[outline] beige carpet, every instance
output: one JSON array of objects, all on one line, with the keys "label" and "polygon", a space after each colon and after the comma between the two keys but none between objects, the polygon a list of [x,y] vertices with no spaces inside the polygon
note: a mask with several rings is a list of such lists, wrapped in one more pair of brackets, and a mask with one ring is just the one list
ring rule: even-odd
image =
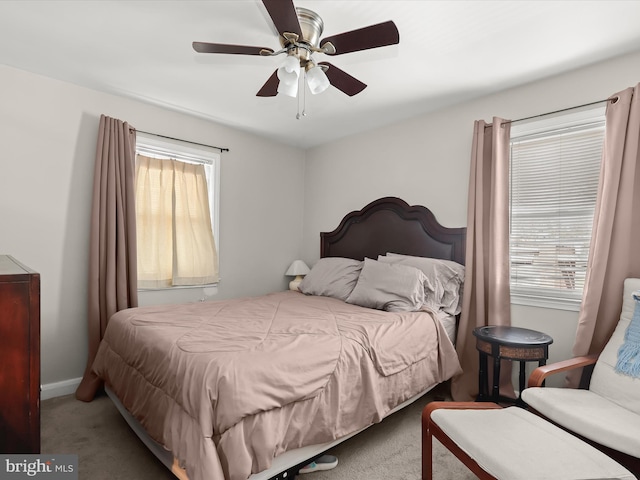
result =
[{"label": "beige carpet", "polygon": [[[77,454],[79,458],[79,479],[84,480],[111,480],[124,479],[147,480],[172,480],[176,478],[146,448],[124,421],[108,397],[102,395],[90,403],[79,402],[71,395],[43,401],[41,406],[42,442],[42,452],[52,454]],[[334,448],[331,452],[339,457],[339,466],[333,470],[297,476],[298,480],[419,480],[421,476],[421,410],[427,402],[446,396],[446,392],[440,389],[427,395],[408,407]],[[443,447],[436,442],[434,446],[434,480],[469,480],[477,478]]]}]

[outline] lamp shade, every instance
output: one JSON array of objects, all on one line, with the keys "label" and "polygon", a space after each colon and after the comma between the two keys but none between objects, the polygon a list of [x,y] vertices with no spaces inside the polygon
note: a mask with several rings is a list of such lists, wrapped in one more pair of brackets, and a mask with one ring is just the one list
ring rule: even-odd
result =
[{"label": "lamp shade", "polygon": [[298,58],[292,55],[288,55],[283,62],[283,63],[278,72],[279,78],[281,74],[288,73],[294,74],[296,78],[299,76],[300,70],[300,64]]},{"label": "lamp shade", "polygon": [[316,94],[324,92],[330,85],[329,80],[322,68],[318,66],[315,66],[309,70],[306,75],[306,80],[310,90],[312,94]]},{"label": "lamp shade", "polygon": [[310,271],[309,267],[301,260],[295,260],[288,269],[285,274],[287,276],[292,276],[305,275],[309,273]]},{"label": "lamp shade", "polygon": [[280,81],[277,88],[277,92],[292,97],[296,97],[298,90],[298,82],[296,81],[292,83],[287,83],[283,81]]},{"label": "lamp shade", "polygon": [[300,76],[300,65],[297,57],[289,55],[285,59],[281,67],[277,69],[277,74],[279,81],[277,92],[293,97],[297,97],[299,74]]}]

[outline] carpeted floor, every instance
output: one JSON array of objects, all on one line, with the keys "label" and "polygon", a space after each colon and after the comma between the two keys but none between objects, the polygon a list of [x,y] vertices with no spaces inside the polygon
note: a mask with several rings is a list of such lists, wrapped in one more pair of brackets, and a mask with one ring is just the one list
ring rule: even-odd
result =
[{"label": "carpeted floor", "polygon": [[[174,476],[150,453],[128,426],[108,397],[103,395],[88,403],[78,401],[71,395],[43,401],[41,407],[42,443],[42,453],[57,454],[77,454],[79,458],[79,480],[111,480],[124,479],[147,480],[175,480]],[[298,480],[419,480],[421,476],[421,410],[427,402],[447,396],[441,388],[426,395],[408,407],[336,447],[330,452],[339,458],[338,467],[332,470],[297,476]],[[435,442],[434,449],[434,480],[471,480],[477,478],[442,446]]]}]

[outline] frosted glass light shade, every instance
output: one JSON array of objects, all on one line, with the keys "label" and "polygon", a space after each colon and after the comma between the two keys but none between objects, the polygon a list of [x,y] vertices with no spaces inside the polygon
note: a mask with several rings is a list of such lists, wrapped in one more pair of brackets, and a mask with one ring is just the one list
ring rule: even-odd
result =
[{"label": "frosted glass light shade", "polygon": [[298,90],[298,82],[291,83],[287,83],[282,81],[280,81],[278,85],[277,92],[292,97],[296,97]]},{"label": "frosted glass light shade", "polygon": [[307,83],[312,94],[317,94],[325,91],[329,87],[330,83],[328,78],[324,72],[319,66],[315,66],[306,73],[306,77]]},{"label": "frosted glass light shade", "polygon": [[295,74],[296,78],[299,76],[300,70],[300,64],[298,58],[292,55],[290,55],[285,58],[282,65],[279,70],[279,76],[280,74],[280,70],[283,70],[283,72],[291,73]]},{"label": "frosted glass light shade", "polygon": [[300,73],[300,65],[297,57],[291,56],[287,56],[282,65],[277,71],[277,74],[279,81],[277,92],[293,97],[297,97],[298,85],[298,81]]}]

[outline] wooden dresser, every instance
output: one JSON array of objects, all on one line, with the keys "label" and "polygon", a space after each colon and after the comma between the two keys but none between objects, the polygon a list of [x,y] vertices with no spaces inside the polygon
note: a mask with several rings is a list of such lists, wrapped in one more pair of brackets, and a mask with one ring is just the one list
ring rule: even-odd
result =
[{"label": "wooden dresser", "polygon": [[8,255],[0,255],[0,453],[40,453],[40,275]]}]

